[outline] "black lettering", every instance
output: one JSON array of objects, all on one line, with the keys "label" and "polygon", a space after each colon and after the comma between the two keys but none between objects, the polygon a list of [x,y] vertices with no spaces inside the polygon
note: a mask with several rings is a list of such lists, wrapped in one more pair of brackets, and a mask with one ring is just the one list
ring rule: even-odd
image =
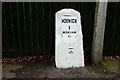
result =
[{"label": "black lettering", "polygon": [[68,49],[72,49],[74,48],[70,48]]},{"label": "black lettering", "polygon": [[64,23],[64,20],[62,18],[62,23]]},{"label": "black lettering", "polygon": [[67,19],[67,23],[70,23],[70,19]]},{"label": "black lettering", "polygon": [[77,23],[77,19],[62,19],[62,23]]},{"label": "black lettering", "polygon": [[70,31],[70,27],[69,25],[69,29]]},{"label": "black lettering", "polygon": [[71,23],[75,23],[74,22],[73,20],[75,19],[71,19]]},{"label": "black lettering", "polygon": [[77,19],[75,19],[75,23],[77,23]]},{"label": "black lettering", "polygon": [[62,32],[65,33],[65,31]]},{"label": "black lettering", "polygon": [[68,39],[69,38],[72,36],[68,35]]}]

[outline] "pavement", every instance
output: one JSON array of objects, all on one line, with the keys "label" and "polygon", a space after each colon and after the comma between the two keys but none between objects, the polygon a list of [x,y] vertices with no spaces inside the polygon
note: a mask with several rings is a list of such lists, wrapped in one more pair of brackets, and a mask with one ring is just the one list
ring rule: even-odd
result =
[{"label": "pavement", "polygon": [[31,62],[26,62],[24,61],[25,62],[9,63],[4,63],[2,66],[2,78],[114,78],[118,77],[118,79],[120,79],[120,75],[118,71],[118,66],[119,60],[112,60],[104,61],[104,60],[99,64],[97,65],[89,63],[86,63],[84,68],[76,68],[60,69],[56,69],[54,61],[47,61]]}]

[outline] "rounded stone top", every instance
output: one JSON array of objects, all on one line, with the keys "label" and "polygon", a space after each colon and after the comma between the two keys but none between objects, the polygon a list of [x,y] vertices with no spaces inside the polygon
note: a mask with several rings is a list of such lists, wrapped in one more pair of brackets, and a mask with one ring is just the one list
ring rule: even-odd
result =
[{"label": "rounded stone top", "polygon": [[73,9],[69,8],[65,8],[61,10],[57,12],[56,11],[56,15],[60,15],[69,16],[73,15],[71,16],[77,16],[81,17],[80,14],[81,13]]}]

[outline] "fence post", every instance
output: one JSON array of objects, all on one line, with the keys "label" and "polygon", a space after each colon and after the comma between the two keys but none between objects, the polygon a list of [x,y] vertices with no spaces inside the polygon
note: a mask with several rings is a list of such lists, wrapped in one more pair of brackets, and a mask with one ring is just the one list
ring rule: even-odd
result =
[{"label": "fence post", "polygon": [[100,1],[96,2],[96,8],[95,13],[94,26],[93,39],[92,48],[92,52],[91,59],[92,63],[97,64],[102,60],[103,46],[104,38],[105,24],[106,19],[107,7],[107,0],[103,0],[106,2],[102,2],[102,0],[98,0]]}]

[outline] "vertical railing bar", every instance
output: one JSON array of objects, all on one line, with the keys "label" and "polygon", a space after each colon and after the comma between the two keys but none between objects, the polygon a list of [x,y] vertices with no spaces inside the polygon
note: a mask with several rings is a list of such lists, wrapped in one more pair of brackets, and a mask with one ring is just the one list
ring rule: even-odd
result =
[{"label": "vertical railing bar", "polygon": [[36,19],[37,29],[36,33],[37,31],[37,53],[38,51],[37,55],[39,55],[39,44],[38,35],[39,37],[38,30],[38,20],[37,16],[38,18],[37,9],[38,9],[37,2],[36,3]]},{"label": "vertical railing bar", "polygon": [[31,2],[29,2],[30,15],[30,22],[31,26],[30,24],[31,28],[31,41],[32,45],[31,47],[32,51],[31,49],[32,52],[32,56],[34,52],[33,51],[33,37],[32,24],[32,14],[31,10],[32,12],[31,7]]},{"label": "vertical railing bar", "polygon": [[25,36],[25,40],[26,48],[25,46],[26,50],[26,55],[28,55],[28,51],[27,42],[27,37],[26,26],[26,22],[25,9],[25,5],[23,1],[23,7],[24,19],[24,28]]},{"label": "vertical railing bar", "polygon": [[50,5],[50,1],[49,3],[49,54],[51,55],[52,54],[51,51],[51,14]]},{"label": "vertical railing bar", "polygon": [[13,51],[15,56],[13,57],[16,57],[15,50],[15,43],[14,30],[14,26],[13,21],[12,8],[11,4],[10,2],[10,7],[11,19],[12,27],[13,39]]},{"label": "vertical railing bar", "polygon": [[43,55],[45,55],[44,52],[44,34],[45,36],[44,31],[44,3],[42,3],[42,7],[43,17],[42,16],[43,22],[43,26],[42,24],[43,30]]},{"label": "vertical railing bar", "polygon": [[[7,40],[8,38],[8,31],[7,26],[6,15],[5,16],[5,23],[6,27],[5,25],[7,36],[6,34]],[[7,46],[8,50],[7,48],[7,54],[9,54],[9,41],[8,39],[7,41]]]},{"label": "vertical railing bar", "polygon": [[18,26],[18,33],[19,41],[19,45],[20,55],[21,57],[21,40],[20,29],[19,16],[18,3],[19,2],[16,3],[17,7],[17,14]]}]

